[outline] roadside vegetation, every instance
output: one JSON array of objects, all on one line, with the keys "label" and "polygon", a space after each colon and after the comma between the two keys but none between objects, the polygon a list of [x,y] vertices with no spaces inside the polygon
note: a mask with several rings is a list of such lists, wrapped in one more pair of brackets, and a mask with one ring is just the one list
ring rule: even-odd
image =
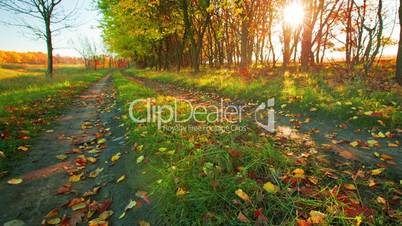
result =
[{"label": "roadside vegetation", "polygon": [[297,113],[310,113],[316,116],[338,120],[344,123],[352,123],[361,127],[384,126],[388,128],[397,128],[401,126],[402,120],[401,100],[402,95],[400,87],[392,82],[392,74],[385,71],[384,77],[372,81],[357,77],[352,79],[341,78],[335,69],[329,69],[319,72],[292,72],[279,70],[275,72],[250,80],[240,76],[235,71],[226,69],[216,70],[206,70],[196,76],[189,71],[176,72],[162,71],[161,72],[147,69],[131,69],[127,71],[133,75],[156,80],[160,82],[176,84],[191,88],[218,93],[236,100],[247,101],[265,101],[269,98],[276,97],[276,107],[286,108]]},{"label": "roadside vegetation", "polygon": [[[136,162],[142,169],[137,176],[150,196],[153,210],[158,214],[153,223],[157,225],[163,224],[184,225],[196,224],[213,225],[217,224],[304,225],[316,224],[359,225],[363,222],[374,224],[391,224],[394,218],[400,216],[400,212],[396,210],[391,197],[398,185],[384,177],[383,169],[352,169],[345,165],[334,169],[322,155],[315,151],[320,147],[306,145],[305,142],[297,142],[278,136],[267,135],[246,120],[245,125],[250,128],[247,132],[195,131],[188,130],[180,131],[170,131],[158,130],[156,123],[136,124],[132,122],[128,115],[123,116],[125,124],[129,126],[128,135],[134,151],[137,155]],[[114,76],[118,99],[123,109],[127,109],[132,100],[140,98],[155,98],[154,105],[172,104],[173,97],[167,94],[181,95],[176,88],[163,88],[164,94],[154,87],[147,87],[116,72]],[[204,80],[202,75],[197,78],[184,75],[173,77],[166,73],[162,75],[147,71],[143,76],[149,76],[164,82],[174,81],[186,85],[208,81],[213,85],[216,79]],[[145,106],[140,106],[135,109],[135,116],[146,116]],[[212,97],[197,93],[196,99],[213,101]],[[390,202],[387,210],[381,202],[386,199]],[[190,122],[189,125],[198,126],[196,122]],[[225,124],[217,124],[214,126],[225,126]],[[181,114],[187,110],[182,108]],[[146,71],[134,71],[138,73]]]},{"label": "roadside vegetation", "polygon": [[24,155],[25,152],[29,152],[32,139],[43,131],[50,128],[50,123],[54,121],[61,112],[74,98],[77,94],[86,89],[89,85],[102,77],[106,71],[88,71],[78,67],[72,67],[58,68],[57,73],[53,79],[44,76],[45,70],[37,66],[31,67],[9,66],[8,69],[0,68],[0,155],[0,170],[1,174],[6,174],[6,170],[11,169],[16,160]]}]

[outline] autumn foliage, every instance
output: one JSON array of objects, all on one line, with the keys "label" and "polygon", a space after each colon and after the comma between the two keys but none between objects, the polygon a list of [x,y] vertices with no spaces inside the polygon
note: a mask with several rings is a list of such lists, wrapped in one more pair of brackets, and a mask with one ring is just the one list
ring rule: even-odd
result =
[{"label": "autumn foliage", "polygon": [[[29,64],[46,65],[47,63],[47,56],[45,53],[39,52],[26,52],[4,51],[0,51],[0,64]],[[66,57],[57,55],[53,57],[56,64],[82,64],[82,60],[81,58],[71,57]]]}]

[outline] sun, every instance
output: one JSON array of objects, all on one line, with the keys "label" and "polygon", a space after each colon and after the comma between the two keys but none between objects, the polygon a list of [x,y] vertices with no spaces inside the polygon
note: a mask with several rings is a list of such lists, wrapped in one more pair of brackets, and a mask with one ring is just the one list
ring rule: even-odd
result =
[{"label": "sun", "polygon": [[297,1],[295,1],[289,4],[284,7],[283,12],[284,22],[294,28],[298,27],[303,23],[304,19],[304,9],[303,5],[299,2]]}]

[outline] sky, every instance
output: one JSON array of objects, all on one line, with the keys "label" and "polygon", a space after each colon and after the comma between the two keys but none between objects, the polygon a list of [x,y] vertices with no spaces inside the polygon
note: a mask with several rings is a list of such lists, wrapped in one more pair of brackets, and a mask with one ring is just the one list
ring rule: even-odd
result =
[{"label": "sky", "polygon": [[[78,1],[78,9],[76,17],[74,20],[75,28],[68,30],[64,30],[59,34],[54,37],[54,53],[64,56],[79,56],[79,53],[75,50],[75,46],[79,46],[79,39],[86,37],[97,43],[101,43],[101,29],[97,27],[99,25],[100,15],[94,8],[95,8],[93,0],[64,0],[60,6],[64,9],[71,9],[75,7]],[[16,51],[20,52],[35,51],[46,52],[46,44],[43,40],[33,37],[30,33],[25,31],[21,28],[13,26],[10,26],[0,22],[0,29],[1,33],[0,38],[0,50]],[[0,21],[10,22],[22,17],[11,13],[0,10]]]}]

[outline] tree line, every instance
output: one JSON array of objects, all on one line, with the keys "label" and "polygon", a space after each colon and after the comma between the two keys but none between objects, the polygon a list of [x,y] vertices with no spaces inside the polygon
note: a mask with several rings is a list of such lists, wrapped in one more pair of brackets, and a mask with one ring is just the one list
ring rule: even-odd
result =
[{"label": "tree line", "polygon": [[[306,70],[315,65],[323,64],[331,53],[336,52],[341,55],[348,69],[361,66],[367,74],[380,56],[384,46],[397,44],[395,40],[390,39],[384,31],[386,24],[384,20],[385,9],[383,0],[305,0],[298,1],[286,0],[180,0],[176,1],[166,0],[153,1],[141,0],[98,0],[98,6],[103,15],[102,24],[104,40],[110,50],[122,56],[133,59],[139,66],[168,70],[174,67],[178,70],[186,66],[191,66],[195,72],[199,72],[201,63],[216,68],[224,66],[238,66],[244,71],[256,64],[271,68],[279,66],[300,65],[302,70]],[[288,18],[295,16],[284,13],[288,6],[297,3],[303,13],[302,23],[297,26],[291,22],[301,18]]]},{"label": "tree line", "polygon": [[[40,52],[25,52],[5,51],[0,51],[0,64],[27,64],[46,65],[47,63],[47,54]],[[82,64],[82,59],[77,57],[68,57],[56,55],[54,57],[54,62],[57,64]]]}]

